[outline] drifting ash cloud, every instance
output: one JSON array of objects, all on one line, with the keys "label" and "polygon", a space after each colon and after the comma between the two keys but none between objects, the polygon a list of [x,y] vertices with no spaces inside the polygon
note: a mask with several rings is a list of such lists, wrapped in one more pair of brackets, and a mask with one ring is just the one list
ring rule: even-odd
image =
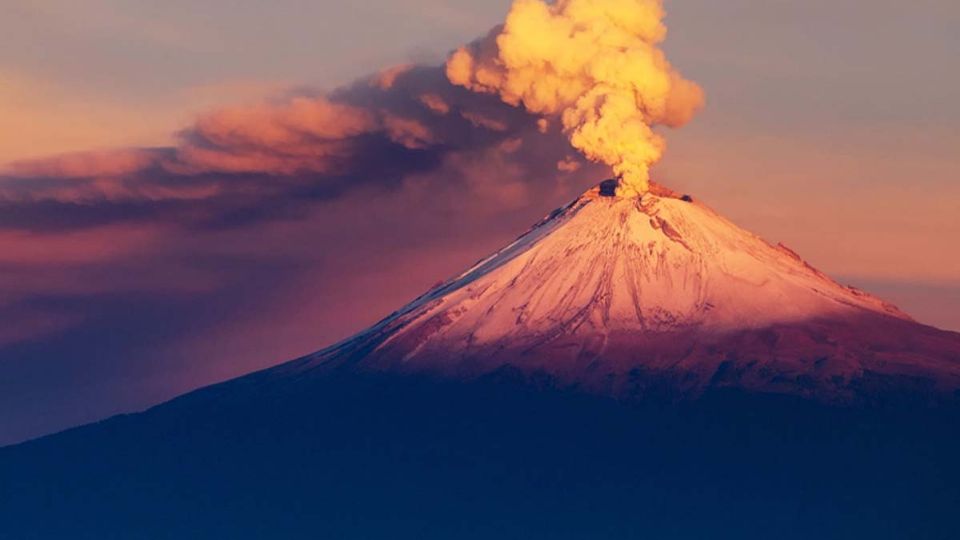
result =
[{"label": "drifting ash cloud", "polygon": [[[73,154],[11,164],[0,178],[0,227],[44,230],[101,225],[124,220],[161,220],[188,226],[233,225],[269,217],[302,216],[305,206],[359,189],[398,190],[411,181],[436,184],[437,192],[494,193],[501,187],[516,195],[520,185],[551,184],[568,176],[582,158],[571,158],[569,146],[558,131],[542,130],[535,117],[490,95],[476,93],[449,83],[442,67],[401,66],[325,94],[302,93],[253,106],[225,108],[208,113],[179,134],[180,143],[172,148],[114,150]],[[488,185],[482,186],[475,181],[478,173],[488,174]]]},{"label": "drifting ash cloud", "polygon": [[[0,384],[0,444],[150,404],[193,387],[264,366],[266,362],[305,353],[372,322],[398,304],[474,261],[478,254],[500,246],[544,212],[565,202],[612,169],[631,178],[654,160],[643,148],[663,146],[645,130],[656,123],[678,124],[683,117],[672,104],[685,95],[656,52],[659,2],[517,2],[506,24],[484,40],[453,54],[447,66],[398,66],[329,92],[296,91],[253,106],[227,107],[202,115],[178,134],[178,143],[166,148],[127,148],[79,153],[10,164],[0,174],[0,329]],[[622,42],[592,50],[619,60],[610,69],[628,68],[632,58],[646,67],[631,71],[659,90],[631,95],[582,57],[566,68],[538,44],[586,53],[584,46],[609,34]],[[547,70],[549,84],[565,91],[549,98],[541,84],[516,86],[525,76],[539,78],[530,66]],[[594,143],[610,141],[620,120],[620,142],[604,149]],[[648,16],[622,32],[610,24],[632,24],[634,11]],[[646,25],[654,32],[629,41],[630,33]],[[517,61],[516,47],[539,47]],[[593,19],[583,9],[605,5]],[[624,160],[609,158],[622,143]],[[468,56],[471,70],[453,69]],[[635,133],[647,137],[626,144]],[[498,83],[483,74],[498,73]]]},{"label": "drifting ash cloud", "polygon": [[[44,227],[43,217],[59,204],[69,208],[59,216],[76,215],[76,225],[102,224],[104,220],[168,216],[174,222],[234,222],[229,216],[277,216],[312,200],[333,198],[360,187],[397,188],[412,176],[452,186],[477,173],[457,165],[502,164],[503,171],[485,169],[490,184],[516,185],[550,181],[580,171],[586,159],[606,165],[623,178],[624,195],[646,191],[650,167],[664,152],[663,138],[652,130],[655,125],[678,126],[688,121],[703,102],[703,92],[672,69],[657,45],[665,38],[661,0],[563,0],[551,5],[540,0],[517,0],[503,24],[481,40],[455,51],[443,67],[400,66],[328,93],[300,93],[252,106],[222,108],[204,115],[180,134],[180,143],[173,148],[117,150],[74,154],[12,164],[0,178],[0,206],[7,211],[0,227]],[[105,208],[93,218],[83,216],[100,204]],[[253,210],[262,205],[273,209],[265,213]],[[496,186],[484,186],[482,192],[496,192]]]}]

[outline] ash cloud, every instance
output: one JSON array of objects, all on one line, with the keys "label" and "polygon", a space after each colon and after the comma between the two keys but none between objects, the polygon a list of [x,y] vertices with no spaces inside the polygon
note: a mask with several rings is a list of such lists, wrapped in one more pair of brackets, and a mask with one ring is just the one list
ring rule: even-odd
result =
[{"label": "ash cloud", "polygon": [[[436,183],[438,192],[459,192],[467,196],[498,191],[497,184],[551,184],[563,179],[570,166],[558,171],[556,163],[569,161],[569,147],[560,132],[539,130],[536,118],[489,95],[476,93],[449,83],[443,67],[400,66],[327,93],[304,92],[256,105],[224,108],[205,114],[181,132],[175,147],[147,149],[135,148],[73,154],[11,164],[0,177],[0,228],[50,230],[97,226],[116,221],[159,220],[192,227],[233,226],[265,219],[301,216],[313,202],[335,199],[355,190],[397,190],[410,181]],[[488,187],[464,180],[476,176],[477,168],[490,174]],[[503,170],[490,170],[491,163],[501,164]]]},{"label": "ash cloud", "polygon": [[[516,0],[504,24],[493,29],[487,37],[454,52],[444,66],[398,66],[330,92],[302,91],[255,105],[227,107],[204,114],[179,134],[179,143],[170,148],[132,149],[80,153],[12,164],[0,177],[0,227],[36,230],[98,226],[116,221],[160,220],[188,227],[231,227],[262,220],[302,216],[311,204],[337,198],[359,189],[396,191],[412,180],[458,196],[494,195],[498,201],[525,195],[533,185],[556,185],[588,171],[611,170],[623,177],[622,190],[645,191],[649,167],[660,158],[665,144],[653,126],[680,126],[704,103],[701,89],[676,73],[659,48],[666,31],[661,0],[561,0],[550,5],[540,0]],[[477,171],[491,173],[484,183],[476,181]],[[589,159],[602,167],[583,167]]]}]

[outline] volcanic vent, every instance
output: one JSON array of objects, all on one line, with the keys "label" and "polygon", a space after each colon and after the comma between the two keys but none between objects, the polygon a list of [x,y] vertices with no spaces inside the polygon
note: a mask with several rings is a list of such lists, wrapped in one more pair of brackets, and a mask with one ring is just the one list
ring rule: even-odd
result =
[{"label": "volcanic vent", "polygon": [[281,368],[300,370],[337,366],[371,370],[436,373],[456,377],[474,377],[506,369],[547,376],[558,385],[617,395],[641,395],[652,387],[666,385],[682,394],[695,394],[708,387],[731,386],[747,390],[808,395],[830,400],[846,400],[901,385],[950,391],[960,386],[960,335],[920,325],[892,305],[856,289],[839,285],[782,245],[774,246],[728,221],[707,207],[656,185],[642,196],[613,196],[607,181],[549,215],[516,241],[455,278],[435,288],[371,328],[346,341]]}]

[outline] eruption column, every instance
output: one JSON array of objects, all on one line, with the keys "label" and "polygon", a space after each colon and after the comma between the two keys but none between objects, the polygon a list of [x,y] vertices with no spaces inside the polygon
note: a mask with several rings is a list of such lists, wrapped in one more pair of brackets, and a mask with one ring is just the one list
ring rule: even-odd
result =
[{"label": "eruption column", "polygon": [[664,139],[652,129],[657,125],[678,127],[686,123],[705,102],[700,86],[683,78],[669,63],[659,45],[666,38],[662,0],[560,0],[552,4],[539,0],[515,0],[503,25],[494,29],[487,37],[455,51],[447,61],[447,76],[452,83],[477,91],[498,94],[505,103],[523,107],[531,113],[558,118],[571,144],[590,159],[608,164],[621,179],[620,196],[643,194],[649,187],[649,168],[661,158],[665,148]]}]

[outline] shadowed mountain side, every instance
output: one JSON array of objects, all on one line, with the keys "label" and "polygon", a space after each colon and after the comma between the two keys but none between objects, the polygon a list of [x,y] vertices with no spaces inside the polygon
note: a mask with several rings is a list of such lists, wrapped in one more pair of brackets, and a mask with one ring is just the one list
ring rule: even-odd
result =
[{"label": "shadowed mountain side", "polygon": [[954,513],[960,498],[960,442],[955,405],[927,408],[901,405],[866,408],[830,407],[792,397],[710,390],[698,399],[668,406],[657,400],[631,404],[557,389],[548,375],[527,377],[509,367],[466,384],[419,376],[364,374],[333,369],[291,377],[265,372],[199,391],[139,415],[122,417],[0,451],[0,537],[13,539],[214,538],[620,539],[637,538],[946,539],[955,529]]},{"label": "shadowed mountain side", "polygon": [[[934,403],[956,392],[960,382],[960,338],[958,334],[883,315],[866,314],[850,318],[821,318],[755,329],[705,334],[694,329],[659,333],[612,332],[602,340],[585,341],[574,336],[561,336],[521,343],[500,343],[453,352],[433,351],[417,356],[418,364],[410,365],[399,352],[409,343],[397,342],[357,357],[345,356],[342,361],[354,358],[362,370],[414,372],[424,370],[457,378],[472,378],[508,365],[528,372],[550,373],[564,387],[629,399],[645,398],[652,393],[665,393],[669,399],[691,398],[710,388],[737,388],[751,391],[790,394],[837,404],[866,404],[910,396],[915,400]],[[944,364],[958,366],[951,372],[942,372]]]}]

